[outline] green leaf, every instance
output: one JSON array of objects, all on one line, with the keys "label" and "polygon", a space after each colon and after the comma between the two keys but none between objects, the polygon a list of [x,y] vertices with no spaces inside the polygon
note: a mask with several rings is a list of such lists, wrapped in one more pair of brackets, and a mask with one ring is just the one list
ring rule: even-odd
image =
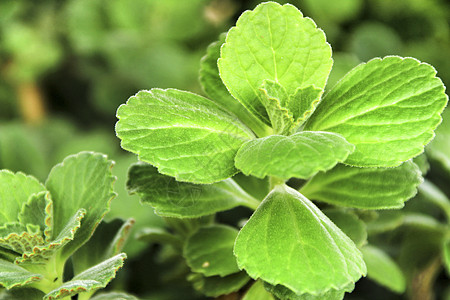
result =
[{"label": "green leaf", "polygon": [[13,263],[0,259],[0,285],[8,289],[25,286],[42,279],[42,277],[40,274],[36,274],[25,269]]},{"label": "green leaf", "polygon": [[235,228],[223,225],[212,225],[210,226],[201,228],[186,240],[183,251],[183,255],[186,259],[187,265],[195,272],[203,274],[205,276],[214,276],[218,275],[223,277],[240,271],[237,265],[235,256],[233,254],[233,248],[238,232]]},{"label": "green leaf", "polygon": [[361,168],[339,165],[325,173],[319,173],[310,180],[306,185],[301,188],[300,192],[308,198],[342,206],[353,207],[365,209],[385,209],[400,208],[404,206],[404,202],[414,196],[417,192],[417,187],[423,181],[420,171],[416,165],[409,161],[395,168]]},{"label": "green leaf", "polygon": [[123,266],[123,263],[127,256],[123,253],[115,256],[77,275],[71,280],[62,284],[61,286],[45,295],[44,300],[49,300],[60,299],[72,296],[82,292],[88,292],[103,288],[116,276],[116,272]]},{"label": "green leaf", "polygon": [[445,109],[442,115],[443,120],[439,127],[437,128],[435,137],[426,148],[427,155],[431,160],[436,161],[444,167],[448,171],[450,171],[450,155],[449,151],[450,147],[450,109]]},{"label": "green leaf", "polygon": [[221,47],[221,56],[218,63],[221,78],[232,95],[237,99],[253,114],[269,125],[269,119],[261,100],[258,90],[265,79],[272,80],[279,83],[285,88],[288,95],[294,94],[297,89],[313,85],[323,90],[332,65],[331,54],[331,48],[326,42],[324,33],[319,29],[311,19],[303,17],[301,12],[293,6],[288,4],[282,6],[273,2],[259,4],[253,11],[247,11],[240,16],[235,27],[231,28],[227,35],[225,44]]},{"label": "green leaf", "polygon": [[337,163],[345,160],[349,154],[353,151],[354,147],[350,144],[341,136],[337,134],[325,132],[308,132],[304,131],[288,136],[274,135],[253,140],[246,143],[239,149],[235,159],[235,164],[244,174],[262,178],[268,175],[287,179],[293,177],[305,179],[311,177],[319,171],[324,171],[334,167]]},{"label": "green leaf", "polygon": [[450,238],[446,238],[448,239],[443,243],[443,257],[444,265],[447,271],[447,274],[450,274]]},{"label": "green leaf", "polygon": [[79,229],[81,225],[81,219],[83,219],[86,213],[86,209],[79,209],[69,220],[59,234],[55,239],[47,243],[34,244],[33,247],[24,252],[23,255],[14,261],[18,264],[41,263],[46,263],[55,253],[67,244],[74,239],[76,233]]},{"label": "green leaf", "polygon": [[392,57],[382,59],[376,58],[365,64],[361,64],[348,73],[331,91],[327,93],[314,113],[305,126],[305,130],[318,130],[339,133],[356,146],[355,152],[351,154],[345,163],[350,165],[366,167],[393,167],[423,152],[424,147],[434,136],[433,131],[441,121],[440,114],[446,105],[447,99],[442,82],[436,75],[435,69],[431,66],[411,58]]},{"label": "green leaf", "polygon": [[45,237],[47,241],[51,238],[52,233],[53,221],[53,203],[50,197],[50,192],[44,191],[39,193],[31,195],[27,202],[23,204],[22,208],[18,216],[19,221],[23,224],[33,224],[39,226]]},{"label": "green leaf", "polygon": [[42,299],[45,294],[41,291],[37,289],[33,288],[24,288],[8,290],[3,290],[0,294],[0,300],[25,300],[23,299],[30,300],[42,300]]},{"label": "green leaf", "polygon": [[220,78],[217,62],[220,56],[220,48],[225,41],[226,33],[222,33],[219,37],[219,40],[213,43],[208,46],[206,55],[201,59],[200,66],[200,82],[205,92],[211,100],[217,103],[237,116],[242,121],[255,131],[258,135],[267,136],[269,128],[263,123],[249,112],[243,105],[230,94]]},{"label": "green leaf", "polygon": [[54,221],[53,236],[60,235],[65,226],[67,221],[81,208],[86,209],[86,214],[83,220],[83,225],[78,231],[75,239],[64,248],[62,256],[66,258],[87,241],[93,233],[95,229],[109,209],[109,204],[111,200],[115,195],[112,186],[115,178],[111,173],[113,162],[107,159],[106,155],[90,152],[82,152],[76,155],[69,156],[61,163],[55,166],[51,171],[46,182],[46,186],[52,196],[53,203]]},{"label": "green leaf", "polygon": [[367,235],[366,224],[361,220],[353,213],[349,211],[342,210],[342,209],[333,208],[331,209],[327,209],[323,211],[330,220],[345,233],[355,244],[359,248],[366,243],[367,239]]},{"label": "green leaf", "polygon": [[296,294],[292,291],[284,286],[280,285],[273,286],[266,282],[264,282],[264,287],[274,295],[278,298],[282,300],[343,300],[345,292],[351,292],[354,288],[354,284],[350,284],[344,288],[339,290],[332,289],[324,293],[318,295],[306,294],[299,294],[301,295]]},{"label": "green leaf", "polygon": [[168,232],[168,231],[162,228],[160,228],[154,227],[156,228],[145,227],[136,235],[136,239],[150,243],[169,244],[181,249],[183,241],[177,236]]},{"label": "green leaf", "polygon": [[440,207],[445,214],[447,218],[447,219],[450,223],[450,201],[444,193],[436,186],[431,182],[427,180],[425,180],[419,187],[419,191],[421,196],[426,200],[432,203],[438,207]]},{"label": "green leaf", "polygon": [[27,202],[28,198],[33,194],[45,191],[45,187],[40,183],[34,177],[26,175],[20,172],[16,173],[6,170],[0,170],[0,207],[2,208],[0,214],[0,223],[14,222],[18,220],[17,218],[19,213],[22,208],[23,204]]},{"label": "green leaf", "polygon": [[119,292],[110,292],[108,293],[101,293],[89,299],[94,300],[139,300],[138,298],[132,295],[127,294]]},{"label": "green leaf", "polygon": [[240,231],[235,244],[234,252],[237,258],[238,266],[244,269],[254,279],[260,278],[273,285],[281,284],[297,294],[308,293],[314,295],[322,294],[332,289],[341,289],[358,280],[366,271],[362,256],[354,243],[315,206],[301,194],[291,188],[284,185],[278,185],[264,200],[246,224]]},{"label": "green leaf", "polygon": [[367,227],[367,231],[369,235],[373,235],[393,230],[397,228],[403,224],[404,216],[401,211],[391,211],[382,211],[378,212],[377,219],[371,220],[366,223]]},{"label": "green leaf", "polygon": [[298,88],[294,94],[290,95],[288,102],[286,106],[293,115],[293,117],[296,123],[295,126],[297,127],[303,124],[310,116],[315,110],[320,100],[323,93],[323,90],[314,86],[306,86],[308,87]]},{"label": "green leaf", "polygon": [[275,300],[271,293],[268,292],[264,287],[264,285],[262,281],[259,280],[254,283],[253,283],[251,287],[246,293],[242,299],[243,300]]},{"label": "green leaf", "polygon": [[31,224],[24,225],[16,222],[11,223],[7,223],[0,227],[0,246],[13,251],[21,254],[30,251],[32,251],[33,247],[44,244],[44,240],[41,232],[38,226]]},{"label": "green leaf", "polygon": [[142,91],[129,99],[126,104],[119,107],[117,114],[119,121],[116,125],[116,132],[121,141],[122,148],[138,154],[140,160],[150,163],[158,167],[158,171],[163,174],[173,176],[179,180],[197,183],[211,183],[225,179],[237,173],[233,162],[235,154],[241,145],[254,137],[253,133],[242,123],[219,106],[207,99],[191,93],[172,89],[165,90],[153,89],[149,91]]},{"label": "green leaf", "polygon": [[225,277],[215,276],[209,277],[205,277],[200,274],[192,274],[188,277],[188,281],[193,282],[194,289],[202,293],[207,296],[212,297],[216,297],[227,294],[237,291],[245,285],[250,279],[245,272],[239,272]]},{"label": "green leaf", "polygon": [[240,205],[247,206],[254,208],[260,203],[249,195],[231,179],[226,180],[210,185],[199,185],[190,183],[178,182],[175,178],[159,174],[157,170],[150,165],[142,163],[133,164],[129,171],[129,179],[127,183],[127,188],[131,194],[138,194],[141,198],[141,202],[148,203],[154,208],[156,213],[162,216],[184,218],[188,217],[190,218],[213,214],[215,212],[227,210]]},{"label": "green leaf", "polygon": [[406,281],[404,276],[401,270],[398,266],[386,253],[379,249],[371,245],[367,245],[360,249],[362,250],[364,260],[367,266],[367,277],[397,293],[403,293],[406,288]]}]

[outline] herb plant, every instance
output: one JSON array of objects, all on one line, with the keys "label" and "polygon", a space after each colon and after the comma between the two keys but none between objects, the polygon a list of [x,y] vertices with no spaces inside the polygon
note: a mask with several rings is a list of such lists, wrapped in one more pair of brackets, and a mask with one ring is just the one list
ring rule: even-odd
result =
[{"label": "herb plant", "polygon": [[[441,114],[447,103],[444,86],[432,66],[412,58],[393,56],[373,59],[354,68],[335,85],[324,90],[332,67],[331,48],[321,30],[293,6],[267,2],[241,15],[236,25],[209,47],[201,63],[200,81],[208,98],[175,89],[154,89],[139,92],[118,109],[116,131],[124,149],[136,153],[141,161],[130,168],[128,186],[130,192],[137,194],[167,221],[170,231],[148,229],[141,234],[142,239],[170,244],[175,252],[184,258],[191,273],[188,277],[196,289],[208,296],[217,296],[241,289],[251,278],[255,280],[243,299],[342,299],[345,293],[353,290],[355,282],[366,275],[396,291],[403,292],[405,288],[403,275],[385,252],[367,242],[365,219],[370,218],[370,210],[398,209],[417,192],[417,188],[423,180],[419,167],[412,161],[434,137],[434,131],[441,121]],[[231,226],[214,221],[215,214],[238,206],[250,208],[254,212],[242,228],[236,223]],[[393,278],[391,282],[384,281],[377,267],[381,263]]]},{"label": "herb plant", "polygon": [[[126,256],[121,250],[133,221],[99,224],[109,209],[110,202],[115,195],[112,188],[115,178],[111,173],[112,162],[100,153],[82,152],[68,157],[52,169],[44,185],[34,178],[20,172],[14,173],[7,170],[0,170],[0,201],[2,206],[0,233],[0,284],[8,290],[1,294],[2,299],[67,299],[79,293],[78,299],[89,299],[96,290],[104,287],[114,278],[117,271],[122,266]],[[71,269],[67,262],[70,257],[72,262]],[[93,235],[98,226],[99,234]]]}]

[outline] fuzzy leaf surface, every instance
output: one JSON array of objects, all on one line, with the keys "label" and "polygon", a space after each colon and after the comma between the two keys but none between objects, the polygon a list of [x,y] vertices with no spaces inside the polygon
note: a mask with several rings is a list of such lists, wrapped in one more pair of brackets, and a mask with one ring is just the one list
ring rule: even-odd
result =
[{"label": "fuzzy leaf surface", "polygon": [[194,289],[202,293],[207,296],[212,297],[217,297],[237,291],[243,287],[250,279],[245,272],[241,272],[223,277],[217,276],[205,277],[200,274],[192,274],[188,277],[188,281],[192,282]]},{"label": "fuzzy leaf surface", "polygon": [[45,236],[46,240],[51,238],[53,223],[53,203],[50,197],[50,192],[44,191],[39,193],[31,195],[27,202],[23,205],[18,217],[19,221],[23,224],[31,224],[38,225]]},{"label": "fuzzy leaf surface", "polygon": [[390,209],[403,207],[405,202],[416,194],[418,185],[423,181],[419,168],[413,162],[409,161],[397,167],[393,168],[362,168],[339,165],[325,173],[319,173],[310,180],[306,185],[301,188],[300,192],[310,199],[318,200],[340,206],[353,207],[365,209]]},{"label": "fuzzy leaf surface", "polygon": [[165,90],[153,89],[149,91],[142,91],[129,99],[126,104],[119,107],[117,114],[119,120],[116,126],[116,133],[121,140],[121,147],[139,155],[139,159],[157,167],[160,173],[174,177],[178,180],[196,183],[213,183],[227,178],[237,173],[233,161],[235,154],[241,145],[254,137],[253,133],[241,122],[218,105],[207,99],[191,93],[172,89]]},{"label": "fuzzy leaf surface", "polygon": [[386,253],[379,249],[375,247],[370,245],[365,245],[361,250],[365,262],[367,266],[367,277],[373,280],[383,286],[388,288],[393,291],[397,293],[404,293],[406,286],[406,282],[405,277],[399,267]]},{"label": "fuzzy leaf surface", "polygon": [[223,225],[213,225],[201,228],[187,239],[183,251],[183,255],[186,259],[186,262],[192,271],[203,274],[205,276],[219,276],[223,277],[240,271],[237,265],[235,256],[233,254],[233,248],[238,232],[235,228]]},{"label": "fuzzy leaf surface", "polygon": [[127,256],[123,253],[115,256],[77,275],[71,280],[62,284],[61,286],[45,295],[44,300],[63,299],[61,298],[72,296],[82,292],[94,291],[98,289],[103,288],[116,276],[116,272],[123,266],[123,263]]},{"label": "fuzzy leaf surface", "polygon": [[17,217],[22,208],[23,204],[27,202],[29,197],[33,194],[45,191],[45,188],[38,180],[31,176],[26,175],[20,172],[14,173],[8,170],[0,170],[0,205],[1,209],[0,214],[0,224],[10,222],[14,222],[18,220]]},{"label": "fuzzy leaf surface", "polygon": [[282,6],[272,1],[258,5],[253,11],[247,11],[240,16],[235,27],[231,28],[227,35],[225,44],[221,47],[221,56],[218,63],[221,78],[232,95],[237,99],[253,114],[269,125],[270,121],[258,93],[258,89],[266,78],[280,83],[286,90],[288,95],[294,94],[297,88],[313,85],[323,89],[332,66],[331,49],[327,43],[324,34],[311,19],[303,17],[302,13],[292,5],[287,4]]},{"label": "fuzzy leaf surface", "polygon": [[84,216],[83,223],[74,240],[64,247],[62,255],[66,258],[87,241],[93,233],[95,229],[109,209],[110,202],[115,195],[112,188],[115,178],[110,171],[114,163],[107,159],[106,155],[90,152],[82,152],[78,154],[69,156],[61,163],[55,166],[51,171],[46,182],[46,187],[50,191],[53,202],[54,221],[53,236],[59,236],[65,227],[68,220],[81,208],[86,209],[86,215]]},{"label": "fuzzy leaf surface", "polygon": [[30,284],[33,282],[41,280],[42,278],[41,274],[36,274],[25,269],[13,263],[0,259],[0,285],[6,288],[6,289],[10,289],[16,287],[25,286]]},{"label": "fuzzy leaf surface", "polygon": [[45,242],[44,241],[39,226],[31,224],[24,225],[18,222],[11,222],[7,223],[0,227],[0,246],[5,248],[16,252],[21,254],[28,251],[32,250],[34,246],[41,245]]},{"label": "fuzzy leaf surface", "polygon": [[441,80],[437,78],[435,69],[431,66],[411,58],[404,58],[391,56],[383,59],[376,58],[353,69],[327,93],[305,126],[305,130],[312,130],[329,131],[339,133],[356,146],[356,150],[347,158],[346,164],[364,167],[393,167],[422,153],[425,145],[430,142],[434,135],[433,131],[441,121],[440,115],[447,103],[448,98],[445,94],[445,88]]},{"label": "fuzzy leaf surface", "polygon": [[297,127],[304,123],[315,110],[320,100],[324,90],[311,85],[312,86],[303,87],[297,89],[294,94],[290,95],[286,106],[293,115]]},{"label": "fuzzy leaf surface", "polygon": [[284,185],[278,185],[264,200],[246,224],[239,233],[235,245],[234,252],[237,258],[238,266],[244,269],[254,279],[260,278],[273,285],[283,285],[297,294],[308,293],[314,295],[320,295],[332,289],[339,290],[355,282],[366,273],[366,268],[362,259],[362,255],[351,240],[335,225],[311,202],[298,192]]},{"label": "fuzzy leaf surface", "polygon": [[129,178],[127,183],[127,187],[130,193],[139,195],[142,202],[150,204],[154,208],[156,213],[162,216],[183,218],[184,217],[198,217],[215,213],[215,212],[227,210],[240,205],[248,206],[252,207],[257,206],[259,202],[249,195],[238,185],[231,179],[227,179],[223,181],[209,185],[202,185],[175,181],[175,178],[160,174],[154,167],[148,164],[141,163],[133,164],[129,171]]},{"label": "fuzzy leaf surface", "polygon": [[303,131],[290,136],[274,135],[253,140],[246,143],[239,149],[235,159],[235,164],[244,174],[262,178],[268,175],[287,179],[293,177],[305,179],[310,177],[320,171],[324,171],[333,167],[339,162],[344,161],[353,150],[354,146],[348,143],[343,137],[338,134],[326,132],[309,132]]}]

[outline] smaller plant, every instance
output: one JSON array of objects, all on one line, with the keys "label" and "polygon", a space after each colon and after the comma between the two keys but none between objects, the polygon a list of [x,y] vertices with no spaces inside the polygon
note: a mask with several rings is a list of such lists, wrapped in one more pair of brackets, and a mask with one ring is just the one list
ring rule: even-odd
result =
[{"label": "smaller plant", "polygon": [[[122,267],[126,255],[120,252],[133,221],[120,222],[120,227],[115,224],[106,224],[99,227],[100,235],[92,235],[109,209],[109,203],[114,198],[113,185],[115,178],[111,173],[112,162],[103,154],[83,152],[76,155],[70,156],[52,169],[44,186],[33,177],[19,172],[13,173],[7,170],[0,170],[0,202],[2,210],[0,216],[0,284],[8,290],[2,295],[9,299],[62,299],[80,293],[78,299],[89,299],[96,290],[105,287],[115,276],[118,269]],[[73,278],[67,281],[66,262],[72,257]],[[104,229],[114,227],[114,231]]]}]

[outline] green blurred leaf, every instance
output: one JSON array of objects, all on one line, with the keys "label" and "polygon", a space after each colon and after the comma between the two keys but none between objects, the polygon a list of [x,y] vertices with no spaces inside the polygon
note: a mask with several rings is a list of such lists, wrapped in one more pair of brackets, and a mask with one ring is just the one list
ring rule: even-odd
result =
[{"label": "green blurred leaf", "polygon": [[308,198],[342,206],[362,208],[363,209],[385,209],[400,208],[404,206],[404,202],[414,196],[417,192],[417,187],[423,181],[420,171],[416,165],[409,160],[398,167],[392,168],[362,168],[339,165],[325,173],[319,173],[310,180],[306,185],[301,188],[300,192]]},{"label": "green blurred leaf", "polygon": [[268,175],[287,179],[293,177],[306,179],[312,176],[319,171],[327,170],[333,167],[339,162],[345,161],[349,154],[353,151],[354,147],[350,144],[341,136],[337,134],[325,132],[308,132],[304,131],[289,136],[273,135],[266,137],[253,140],[246,143],[239,149],[235,159],[235,164],[244,174],[262,178]]},{"label": "green blurred leaf", "polygon": [[43,278],[41,275],[29,271],[13,263],[0,259],[0,285],[4,286],[7,289],[29,285],[34,282],[39,281]]},{"label": "green blurred leaf", "polygon": [[94,300],[138,300],[140,299],[132,295],[119,292],[109,292],[107,293],[101,293],[89,299]]},{"label": "green blurred leaf", "polygon": [[356,150],[349,157],[345,163],[351,165],[369,167],[393,167],[423,152],[423,148],[433,137],[433,131],[441,121],[440,115],[447,102],[447,97],[444,92],[445,88],[439,78],[435,77],[436,73],[435,68],[411,58],[392,57],[381,59],[374,59],[353,69],[330,91],[326,94],[318,107],[305,126],[305,130],[321,130],[339,133],[356,146]]},{"label": "green blurred leaf", "polygon": [[355,244],[359,248],[365,244],[367,240],[367,235],[366,224],[361,220],[352,212],[336,208],[323,210],[327,217],[349,237]]},{"label": "green blurred leaf", "polygon": [[121,146],[125,149],[138,154],[140,159],[157,166],[160,173],[176,177],[178,180],[199,183],[211,183],[225,179],[237,173],[233,161],[235,155],[240,146],[246,141],[254,137],[253,133],[233,116],[214,103],[203,97],[187,92],[171,89],[165,90],[153,89],[149,91],[142,91],[128,100],[127,104],[119,107],[117,115],[120,120],[116,125],[116,133],[122,141]]},{"label": "green blurred leaf", "polygon": [[274,300],[274,298],[271,293],[268,292],[264,287],[264,285],[262,281],[258,280],[259,281],[254,282],[250,288],[245,294],[242,300]]},{"label": "green blurred leaf", "polygon": [[236,241],[234,251],[240,268],[244,268],[249,275],[255,279],[259,278],[273,285],[280,284],[290,289],[297,294],[307,293],[316,294],[322,294],[330,290],[343,288],[359,279],[366,271],[362,256],[355,244],[316,207],[302,195],[289,187],[282,185],[276,187],[264,200],[240,232]]},{"label": "green blurred leaf", "polygon": [[192,282],[194,289],[202,293],[207,296],[212,297],[216,297],[234,292],[238,290],[244,286],[250,279],[245,272],[241,272],[234,274],[223,277],[218,276],[206,277],[200,274],[192,274],[188,277],[188,281]]},{"label": "green blurred leaf", "polygon": [[306,293],[298,295],[289,289],[281,285],[274,286],[269,284],[265,282],[264,285],[265,288],[278,298],[282,300],[343,300],[345,292],[351,292],[354,288],[354,284],[350,284],[342,289],[338,290],[332,289],[324,293],[316,295],[308,294]]}]

